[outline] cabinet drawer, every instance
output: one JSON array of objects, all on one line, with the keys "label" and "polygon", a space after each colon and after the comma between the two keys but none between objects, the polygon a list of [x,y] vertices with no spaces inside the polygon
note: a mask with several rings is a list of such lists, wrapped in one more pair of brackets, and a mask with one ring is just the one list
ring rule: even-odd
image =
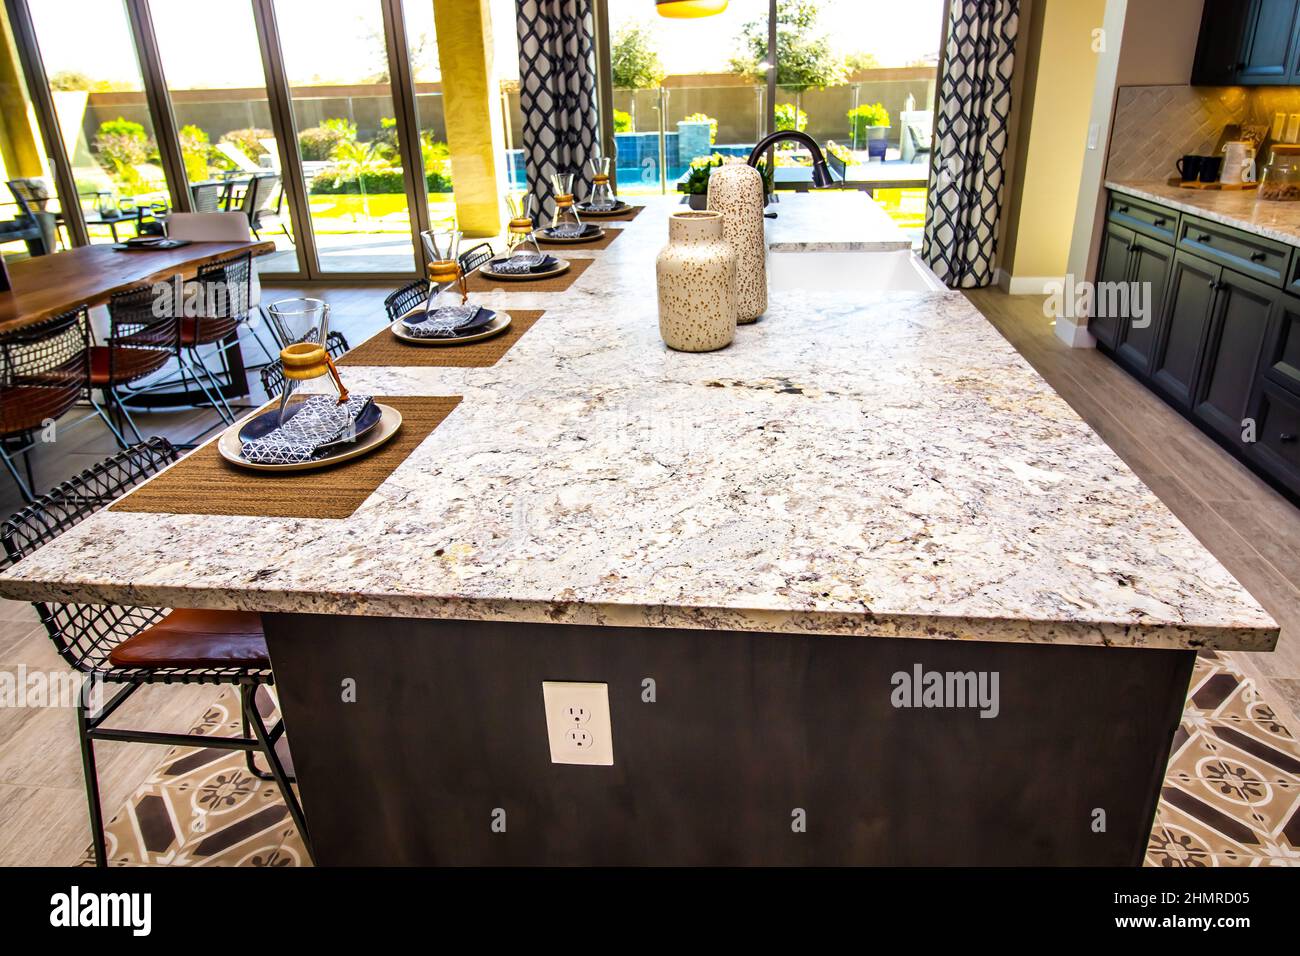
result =
[{"label": "cabinet drawer", "polygon": [[1300,399],[1266,382],[1262,388],[1256,441],[1251,448],[1252,455],[1266,471],[1285,484],[1293,491],[1300,493]]},{"label": "cabinet drawer", "polygon": [[1291,248],[1284,244],[1205,220],[1184,216],[1179,229],[1178,247],[1182,249],[1278,287],[1282,286],[1287,279],[1291,256]]},{"label": "cabinet drawer", "polygon": [[1172,244],[1176,238],[1179,219],[1179,212],[1120,193],[1111,193],[1107,217],[1112,221],[1149,236]]}]

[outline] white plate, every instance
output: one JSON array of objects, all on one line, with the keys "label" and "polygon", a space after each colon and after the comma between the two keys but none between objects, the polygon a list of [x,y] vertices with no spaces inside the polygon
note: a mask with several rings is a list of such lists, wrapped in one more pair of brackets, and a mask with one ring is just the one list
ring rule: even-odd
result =
[{"label": "white plate", "polygon": [[567,260],[557,259],[557,266],[550,271],[538,273],[513,273],[509,274],[493,272],[487,264],[480,268],[479,272],[483,277],[504,281],[528,281],[545,279],[561,275],[569,271],[571,265]]},{"label": "white plate", "polygon": [[410,335],[404,328],[404,319],[399,319],[390,325],[390,330],[395,337],[410,344],[425,346],[454,346],[478,341],[492,337],[502,332],[509,327],[511,320],[509,313],[498,311],[493,319],[483,329],[468,336],[443,338],[423,338]]},{"label": "white plate", "polygon": [[381,403],[376,403],[381,411],[381,418],[378,424],[366,432],[356,443],[339,446],[336,452],[320,459],[307,462],[287,464],[259,464],[246,461],[241,457],[242,445],[239,439],[239,432],[244,423],[243,419],[228,427],[218,440],[217,447],[223,458],[235,465],[249,470],[284,472],[314,470],[356,458],[385,443],[397,433],[402,423],[402,416],[396,409]]}]

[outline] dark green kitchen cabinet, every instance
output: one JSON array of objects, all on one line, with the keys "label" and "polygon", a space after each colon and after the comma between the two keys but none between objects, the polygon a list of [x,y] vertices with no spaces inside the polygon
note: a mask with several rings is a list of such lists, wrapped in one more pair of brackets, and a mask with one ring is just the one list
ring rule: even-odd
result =
[{"label": "dark green kitchen cabinet", "polygon": [[1283,85],[1300,82],[1300,0],[1205,0],[1190,82],[1194,85]]},{"label": "dark green kitchen cabinet", "polygon": [[1238,71],[1242,64],[1242,48],[1251,6],[1250,0],[1206,0],[1203,8],[1201,25],[1190,82],[1194,85],[1217,86],[1235,85],[1238,81]]},{"label": "dark green kitchen cabinet", "polygon": [[1216,296],[1192,411],[1194,417],[1234,444],[1242,445],[1246,420],[1252,417],[1250,412],[1254,389],[1272,323],[1280,309],[1282,296],[1268,285],[1224,269],[1216,284]]},{"label": "dark green kitchen cabinet", "polygon": [[[1300,503],[1300,248],[1253,231],[1164,206],[1159,201],[1115,191],[1109,196],[1094,292],[1094,313],[1088,324],[1101,349],[1206,432]],[[1152,320],[1132,322],[1135,289]],[[1128,289],[1127,299],[1116,296],[1110,283],[1123,283]],[[1128,302],[1129,310],[1109,308],[1115,301]]]},{"label": "dark green kitchen cabinet", "polygon": [[1223,270],[1218,266],[1185,252],[1177,252],[1169,282],[1168,303],[1155,346],[1150,371],[1150,381],[1172,404],[1185,411],[1190,410],[1206,336],[1213,316],[1217,285]]},{"label": "dark green kitchen cabinet", "polygon": [[1120,325],[1118,343],[1114,350],[1118,359],[1139,375],[1145,375],[1149,370],[1171,275],[1175,253],[1171,246],[1136,234],[1130,247],[1130,318]]},{"label": "dark green kitchen cabinet", "polygon": [[[1132,230],[1108,221],[1104,228],[1098,266],[1098,283],[1127,283],[1131,270],[1131,257],[1135,234]],[[1095,302],[1092,316],[1089,322],[1089,330],[1106,348],[1115,349],[1118,344],[1122,317],[1107,310]]]}]

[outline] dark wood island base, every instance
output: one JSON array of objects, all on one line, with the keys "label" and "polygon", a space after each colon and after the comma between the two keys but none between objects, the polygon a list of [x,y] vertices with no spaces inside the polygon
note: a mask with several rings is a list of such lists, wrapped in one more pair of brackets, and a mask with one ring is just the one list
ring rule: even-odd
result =
[{"label": "dark wood island base", "polygon": [[[1141,865],[1193,664],[1195,651],[517,623],[265,614],[265,628],[317,860],[321,865],[642,864],[703,865]],[[607,682],[612,723],[614,766],[556,765],[550,759],[541,685],[544,680]],[[914,674],[918,664],[924,672],[997,673],[997,716],[981,718],[979,707],[897,707],[895,673]]]}]

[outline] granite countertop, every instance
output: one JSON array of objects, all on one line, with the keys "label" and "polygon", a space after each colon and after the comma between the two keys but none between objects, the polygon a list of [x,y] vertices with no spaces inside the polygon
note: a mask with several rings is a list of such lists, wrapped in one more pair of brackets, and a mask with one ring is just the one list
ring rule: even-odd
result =
[{"label": "granite countertop", "polygon": [[1256,198],[1256,190],[1207,190],[1185,189],[1159,181],[1127,181],[1107,180],[1105,184],[1109,189],[1175,208],[1183,212],[1292,245],[1300,245],[1300,202],[1261,201]]},{"label": "granite countertop", "polygon": [[799,251],[893,251],[911,249],[911,240],[886,212],[864,192],[853,190],[815,191],[793,194],[780,194],[780,200],[767,208],[778,216],[766,222],[769,250],[776,252]]},{"label": "granite countertop", "polygon": [[357,393],[463,395],[460,406],[350,518],[340,520],[99,513],[0,577],[0,596],[251,610],[750,630],[871,637],[888,636],[1178,648],[1270,649],[1278,632],[1269,616],[961,294],[948,293],[860,294],[793,291],[774,294],[764,320],[739,329],[733,346],[707,355],[669,352],[658,336],[653,257],[665,241],[671,200],[655,200],[564,294],[493,292],[484,304],[548,312],[494,368],[344,368],[346,382]]}]

